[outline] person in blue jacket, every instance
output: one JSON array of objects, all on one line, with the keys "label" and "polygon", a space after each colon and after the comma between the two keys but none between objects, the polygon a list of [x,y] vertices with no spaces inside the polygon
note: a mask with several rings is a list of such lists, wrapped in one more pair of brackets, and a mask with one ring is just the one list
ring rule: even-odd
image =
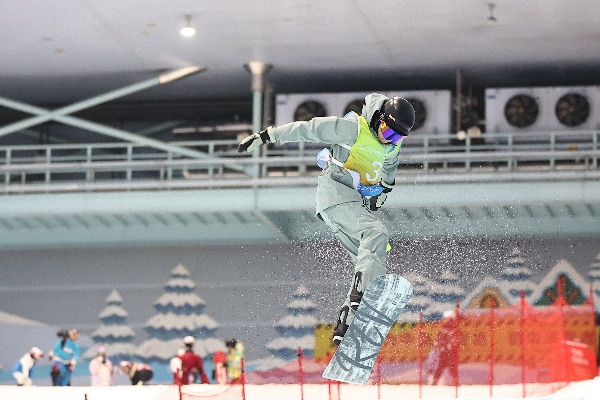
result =
[{"label": "person in blue jacket", "polygon": [[15,378],[18,386],[30,386],[33,384],[32,379],[32,372],[37,360],[41,359],[43,356],[43,352],[37,347],[32,347],[14,366],[12,371]]},{"label": "person in blue jacket", "polygon": [[70,384],[72,373],[76,366],[80,350],[79,345],[75,342],[79,339],[80,335],[77,329],[72,329],[68,331],[62,330],[58,332],[59,339],[56,343],[52,351],[54,364],[53,367],[53,386],[69,386]]}]

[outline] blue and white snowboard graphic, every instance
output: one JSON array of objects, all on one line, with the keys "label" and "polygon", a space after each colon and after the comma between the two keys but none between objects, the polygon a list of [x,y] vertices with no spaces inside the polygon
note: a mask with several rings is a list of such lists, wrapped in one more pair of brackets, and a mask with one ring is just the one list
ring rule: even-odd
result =
[{"label": "blue and white snowboard graphic", "polygon": [[370,283],[366,289],[355,316],[335,354],[323,373],[323,378],[350,383],[359,384],[367,383],[374,364],[385,339],[391,327],[397,319],[412,296],[412,286],[409,281],[399,275],[387,274],[377,278]]}]

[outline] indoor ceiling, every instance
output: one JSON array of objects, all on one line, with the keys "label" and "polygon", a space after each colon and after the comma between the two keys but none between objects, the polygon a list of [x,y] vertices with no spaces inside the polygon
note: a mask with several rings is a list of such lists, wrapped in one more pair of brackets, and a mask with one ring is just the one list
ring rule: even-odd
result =
[{"label": "indoor ceiling", "polygon": [[[139,102],[251,98],[250,75],[243,65],[254,60],[268,62],[274,67],[265,76],[278,93],[336,91],[453,88],[456,68],[463,69],[465,78],[480,87],[600,84],[600,3],[596,0],[496,0],[493,12],[494,22],[490,20],[489,1],[477,0],[376,0],[338,0],[334,1],[298,0],[225,1],[157,0],[56,0],[42,2],[30,0],[3,0],[0,16],[0,96],[35,104],[63,104],[83,99],[157,76],[159,72],[189,66],[207,67],[207,71],[164,86],[155,87],[118,100]],[[191,15],[191,24],[198,32],[187,39],[179,34],[187,14]]]}]

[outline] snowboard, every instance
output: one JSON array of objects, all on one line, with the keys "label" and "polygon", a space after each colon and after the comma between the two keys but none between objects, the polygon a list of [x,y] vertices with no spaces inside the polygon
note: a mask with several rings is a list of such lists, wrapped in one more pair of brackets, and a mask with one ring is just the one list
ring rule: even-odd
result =
[{"label": "snowboard", "polygon": [[374,364],[385,339],[390,329],[412,296],[412,286],[409,281],[399,275],[387,274],[376,278],[367,286],[354,318],[333,357],[323,373],[323,378],[344,382],[358,384],[363,384],[367,383]]}]

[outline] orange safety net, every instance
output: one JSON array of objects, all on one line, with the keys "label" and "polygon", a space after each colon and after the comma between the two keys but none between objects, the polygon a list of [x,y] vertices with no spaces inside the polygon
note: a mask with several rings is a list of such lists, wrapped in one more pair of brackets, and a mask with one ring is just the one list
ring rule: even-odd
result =
[{"label": "orange safety net", "polygon": [[[593,305],[588,302],[577,306],[570,306],[560,297],[549,307],[532,307],[523,300],[517,305],[494,309],[457,311],[457,316],[439,321],[415,324],[407,323],[393,325],[380,353],[382,381],[397,383],[436,382],[444,372],[447,384],[494,384],[573,381],[592,378],[597,372],[596,356],[597,350],[596,331]],[[320,326],[315,354],[317,360],[326,362],[332,354],[331,348],[318,345],[320,339],[331,337]]]}]

